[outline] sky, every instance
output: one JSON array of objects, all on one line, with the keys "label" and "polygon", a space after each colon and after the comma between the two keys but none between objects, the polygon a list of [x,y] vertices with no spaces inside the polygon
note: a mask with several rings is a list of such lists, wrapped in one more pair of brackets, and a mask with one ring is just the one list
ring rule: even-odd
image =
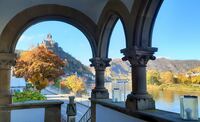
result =
[{"label": "sky", "polygon": [[[155,57],[164,57],[166,58],[183,60],[188,59],[196,59],[200,60],[200,12],[200,0],[164,0],[159,12],[154,26],[152,39],[152,43],[153,47],[157,47],[159,51],[155,53]],[[16,49],[26,50],[35,45],[42,42],[46,37],[47,34],[50,33],[52,34],[53,38],[59,45],[61,47],[67,52],[86,65],[90,65],[89,59],[92,58],[92,54],[90,46],[88,41],[84,34],[72,25],[66,23],[55,21],[44,21],[46,22],[41,22],[31,26],[26,30],[24,32],[21,36],[18,42]],[[125,37],[123,27],[120,20],[118,21],[112,33],[110,41],[109,54],[109,58],[121,58],[124,56],[120,52],[121,49],[125,48]]]},{"label": "sky", "polygon": [[[57,42],[59,46],[63,48],[63,50],[67,52],[73,56],[84,64],[88,65],[90,64],[89,59],[92,58],[92,53],[91,48],[89,42],[83,33],[72,25],[63,22],[55,21],[48,21],[44,22],[41,22],[31,26],[22,34],[18,41],[16,49],[27,50],[34,46],[37,46],[37,44],[42,42],[46,37],[48,33],[51,33],[52,37],[53,40]],[[124,56],[120,53],[120,49],[126,48],[125,47],[125,37],[121,21],[118,21],[118,22],[114,28],[114,30],[112,33],[110,43],[109,58],[121,58]]]},{"label": "sky", "polygon": [[158,52],[156,52],[156,56],[159,57],[165,57],[173,59],[182,59],[180,60],[187,59],[200,59],[200,12],[200,0],[164,0],[164,2],[161,7],[159,12],[154,26],[153,35],[152,39],[154,47],[158,47]]}]

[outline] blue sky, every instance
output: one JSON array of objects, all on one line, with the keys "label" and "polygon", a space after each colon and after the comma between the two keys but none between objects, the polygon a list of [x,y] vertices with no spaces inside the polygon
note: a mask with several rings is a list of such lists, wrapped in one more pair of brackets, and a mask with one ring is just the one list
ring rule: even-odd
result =
[{"label": "blue sky", "polygon": [[[89,59],[92,58],[92,54],[91,49],[89,43],[87,39],[83,33],[73,26],[66,23],[61,22],[57,21],[48,21],[44,22],[41,22],[34,25],[29,28],[24,32],[20,38],[18,43],[16,49],[29,50],[32,46],[36,46],[37,44],[42,42],[46,37],[48,33],[51,33],[54,41],[58,42],[59,46],[63,48],[63,50],[67,52],[83,63],[87,65],[89,65],[90,64]],[[123,32],[121,21],[119,21],[116,25],[114,31],[112,32],[110,46],[109,57],[112,58],[120,58],[124,56],[120,53],[120,49],[126,48],[125,47],[125,39],[124,30]]]},{"label": "blue sky", "polygon": [[152,41],[153,39],[153,45],[154,47],[158,47],[158,51],[156,54],[157,57],[167,57],[173,59],[200,59],[200,12],[200,0],[164,0],[164,2],[158,14],[154,28],[153,36]]},{"label": "blue sky", "polygon": [[[158,47],[158,51],[155,55],[158,57],[166,57],[172,59],[200,59],[200,12],[200,0],[165,0],[158,14],[154,28],[153,32],[153,36],[152,38],[154,47]],[[90,64],[89,60],[92,56],[91,47],[90,49],[89,43],[87,39],[82,32],[81,32],[76,28],[68,24],[62,22],[52,21],[46,21],[33,25],[24,32],[19,40],[17,45],[17,49],[21,49],[25,50],[38,43],[40,43],[45,38],[48,33],[52,34],[53,38],[64,50],[72,55],[86,65]],[[111,38],[109,54],[109,58],[119,58],[123,57],[119,50],[125,48],[125,38],[123,28],[120,20],[116,25],[113,31]]]}]

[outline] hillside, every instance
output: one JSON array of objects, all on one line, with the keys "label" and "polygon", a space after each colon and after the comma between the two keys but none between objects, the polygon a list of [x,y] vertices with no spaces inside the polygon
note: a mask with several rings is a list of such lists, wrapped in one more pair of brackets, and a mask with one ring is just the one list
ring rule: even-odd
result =
[{"label": "hillside", "polygon": [[159,58],[153,61],[149,61],[147,67],[149,69],[154,69],[160,71],[171,71],[177,73],[185,73],[189,70],[200,66],[200,60],[172,60],[164,58]]},{"label": "hillside", "polygon": [[58,43],[52,40],[52,36],[50,34],[48,38],[48,35],[47,38],[43,41],[41,45],[43,45],[47,48],[52,51],[57,55],[68,64],[67,65],[64,69],[66,71],[64,72],[70,75],[71,74],[77,73],[80,77],[81,76],[87,77],[87,79],[91,77],[92,79],[93,75],[91,71],[90,71],[88,67],[84,65],[79,61],[73,57],[73,56],[66,52],[60,47],[59,47]]},{"label": "hillside", "polygon": [[[197,67],[200,67],[200,61],[198,60],[172,60],[164,58],[159,58],[153,61],[149,61],[147,65],[147,70],[152,69],[156,70],[160,72],[166,71],[170,71],[176,73],[187,73],[187,71]],[[130,78],[130,74],[131,70],[130,65],[128,61],[124,62],[120,59],[113,59],[110,64],[111,64],[111,67],[107,68],[106,72],[106,76],[109,77],[116,77],[121,78],[126,77]]]},{"label": "hillside", "polygon": [[[94,80],[94,75],[95,73],[94,68],[88,67],[84,65],[83,64],[68,53],[63,50],[58,44],[58,43],[52,40],[52,36],[49,34],[45,40],[40,44],[38,45],[42,45],[46,47],[57,55],[63,60],[67,63],[67,65],[64,69],[66,74],[69,75],[76,73],[80,76],[83,77],[85,77],[85,80]],[[176,73],[186,73],[191,70],[193,72],[200,71],[200,64],[200,60],[172,60],[164,58],[159,58],[153,61],[149,61],[147,65],[147,70],[151,69],[156,70],[160,72],[169,71]],[[131,70],[130,65],[128,61],[124,62],[120,59],[113,59],[110,64],[111,64],[111,67],[106,68],[105,76],[109,79],[110,78],[121,78],[130,79],[131,77]],[[20,50],[15,51],[18,53],[23,52]],[[198,68],[199,69],[194,69],[194,68]]]}]

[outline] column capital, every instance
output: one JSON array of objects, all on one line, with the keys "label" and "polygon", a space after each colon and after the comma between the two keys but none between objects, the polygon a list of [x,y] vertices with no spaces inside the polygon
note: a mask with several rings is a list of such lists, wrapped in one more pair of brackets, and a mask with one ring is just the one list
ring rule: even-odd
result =
[{"label": "column capital", "polygon": [[16,59],[16,54],[12,53],[1,53],[0,51],[0,69],[10,69],[11,66],[15,65]]},{"label": "column capital", "polygon": [[106,67],[110,66],[109,62],[112,60],[109,58],[104,58],[96,57],[91,59],[90,58],[91,65],[89,66],[93,66],[95,69],[96,70],[105,70]]},{"label": "column capital", "polygon": [[157,50],[157,48],[142,48],[134,47],[132,48],[126,48],[121,50],[121,54],[122,52],[125,56],[121,59],[124,61],[127,61],[127,59],[130,63],[132,67],[139,66],[146,66],[147,62],[150,60],[155,60],[156,58],[157,57],[153,56],[154,52],[158,51]]}]

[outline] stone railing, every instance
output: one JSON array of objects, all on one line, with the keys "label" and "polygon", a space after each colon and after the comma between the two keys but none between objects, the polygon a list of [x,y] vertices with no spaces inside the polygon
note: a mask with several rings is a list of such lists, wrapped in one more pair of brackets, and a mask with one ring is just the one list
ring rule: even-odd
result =
[{"label": "stone railing", "polygon": [[181,119],[180,115],[177,113],[170,112],[156,109],[148,110],[131,111],[125,108],[125,103],[123,102],[113,103],[111,99],[91,99],[92,105],[93,106],[91,109],[93,113],[95,109],[96,114],[93,114],[91,120],[97,122],[109,121],[112,122],[146,122],[200,122],[200,119],[196,121],[190,121]]},{"label": "stone railing", "polygon": [[[20,117],[22,116],[22,118],[18,118],[23,121],[24,118],[26,118],[26,113],[27,115],[31,113],[31,111],[35,110],[44,111],[39,113],[43,113],[44,114],[40,114],[38,117],[40,116],[40,117],[42,116],[44,122],[61,122],[61,104],[63,104],[63,102],[58,100],[46,100],[44,101],[31,101],[27,102],[17,103],[1,106],[0,107],[0,122],[9,122],[11,121],[13,116],[14,116],[14,113],[17,114],[15,113],[19,114],[19,111],[18,113],[15,111],[20,110],[24,111],[20,113],[24,114],[23,115],[19,115]],[[37,117],[35,114],[37,114],[37,112],[33,113],[32,111],[33,115]],[[30,120],[31,122],[31,117]]]}]

